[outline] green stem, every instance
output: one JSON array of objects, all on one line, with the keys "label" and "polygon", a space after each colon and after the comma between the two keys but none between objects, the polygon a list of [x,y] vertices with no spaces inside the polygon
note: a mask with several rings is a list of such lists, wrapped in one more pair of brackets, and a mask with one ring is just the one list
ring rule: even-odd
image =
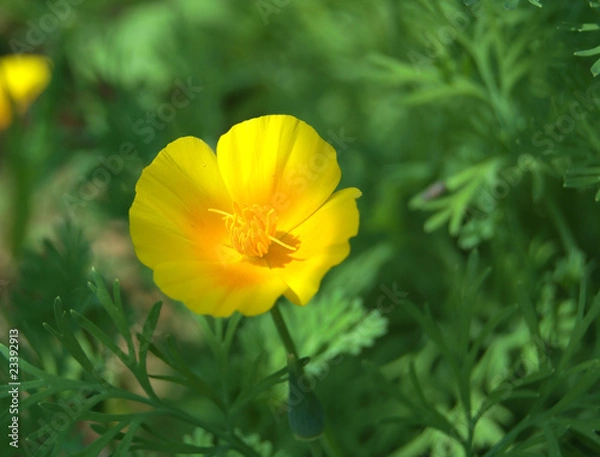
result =
[{"label": "green stem", "polygon": [[[291,354],[297,369],[299,373],[303,373],[303,366],[299,361],[300,359],[295,345],[279,307],[277,302],[270,312],[279,335],[286,349],[288,356],[288,361]],[[340,457],[344,455],[338,442],[328,426],[326,426],[320,443],[330,457]],[[311,450],[315,456],[321,456],[321,450],[317,444],[313,441]]]},{"label": "green stem", "polygon": [[467,434],[467,439],[463,442],[463,446],[465,451],[465,457],[472,457],[472,449],[474,433],[474,422],[472,417],[469,412],[467,414],[468,427]]},{"label": "green stem", "polygon": [[321,440],[322,440],[322,444],[326,450],[328,454],[332,457],[343,457],[344,453],[340,445],[335,436],[332,432],[330,426],[326,425]]},{"label": "green stem", "polygon": [[228,356],[231,346],[235,332],[243,316],[243,315],[239,313],[235,313],[229,320],[225,334],[224,341],[223,346],[224,344],[224,352],[226,356]]},{"label": "green stem", "polygon": [[576,240],[572,233],[564,216],[553,202],[546,200],[546,206],[555,225],[564,247],[567,252],[579,250]]},{"label": "green stem", "polygon": [[323,453],[321,447],[318,443],[313,441],[314,442],[310,442],[310,447],[312,456],[315,457],[323,457]]},{"label": "green stem", "polygon": [[217,337],[220,343],[219,350],[219,358],[218,362],[221,374],[223,393],[223,402],[225,406],[225,413],[229,427],[230,425],[230,431],[233,432],[230,404],[229,389],[229,379],[228,375],[229,371],[229,353],[235,332],[242,316],[241,314],[237,313],[227,321],[227,328],[225,332],[223,330],[223,319],[217,319]]},{"label": "green stem", "polygon": [[[270,312],[276,327],[279,335],[286,349],[288,355],[293,355],[297,362],[299,358],[298,352],[289,332],[282,315],[277,302]],[[297,366],[300,366],[299,362]]]}]

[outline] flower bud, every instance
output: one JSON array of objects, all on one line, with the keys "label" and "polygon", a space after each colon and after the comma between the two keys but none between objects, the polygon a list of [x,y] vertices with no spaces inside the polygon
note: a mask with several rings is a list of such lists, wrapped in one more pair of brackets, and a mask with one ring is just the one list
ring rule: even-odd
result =
[{"label": "flower bud", "polygon": [[297,439],[310,441],[317,439],[322,435],[324,427],[324,415],[321,403],[314,392],[314,380],[305,374],[300,363],[293,355],[288,355],[289,382],[288,411],[288,416],[290,428]]}]

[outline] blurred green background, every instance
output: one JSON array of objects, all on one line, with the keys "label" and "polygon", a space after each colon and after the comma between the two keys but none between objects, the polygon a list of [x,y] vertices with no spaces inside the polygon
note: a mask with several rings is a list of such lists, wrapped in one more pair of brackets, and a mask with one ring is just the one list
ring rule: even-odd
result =
[{"label": "blurred green background", "polygon": [[[0,54],[38,53],[53,60],[51,84],[25,115],[0,135],[1,212],[0,291],[3,317],[0,341],[6,342],[9,328],[20,329],[20,358],[42,371],[21,369],[24,384],[21,394],[21,440],[28,436],[37,455],[224,455],[449,456],[600,456],[600,308],[598,267],[600,214],[599,65],[595,64],[600,38],[598,3],[585,1],[401,0],[190,0],[136,1],[96,0],[5,0],[0,7]],[[169,141],[191,134],[212,144],[235,123],[271,112],[291,114],[309,123],[336,148],[343,175],[340,187],[360,187],[361,228],[348,261],[331,272],[314,302],[302,309],[282,304],[302,356],[312,357],[307,366],[326,414],[327,432],[320,449],[294,439],[287,424],[284,377],[272,375],[285,367],[285,354],[269,316],[224,322],[192,316],[184,307],[165,298],[152,283],[151,272],[137,261],[129,239],[127,215],[141,171]],[[87,287],[93,265],[96,285],[119,279],[126,333],[106,310],[115,304]],[[114,345],[137,352],[138,341],[155,344],[145,367],[120,362],[113,347],[80,322],[92,321]],[[58,414],[86,386],[93,390],[106,381],[111,387],[101,399],[80,402],[64,428],[52,425]],[[154,336],[144,330],[145,319],[156,300],[165,300]],[[172,378],[151,382],[157,398],[144,403],[122,393],[148,394],[148,373]],[[177,353],[170,367],[159,361],[161,351]],[[51,426],[43,437],[34,435],[45,424]],[[43,327],[44,322],[57,329],[58,337]]]}]

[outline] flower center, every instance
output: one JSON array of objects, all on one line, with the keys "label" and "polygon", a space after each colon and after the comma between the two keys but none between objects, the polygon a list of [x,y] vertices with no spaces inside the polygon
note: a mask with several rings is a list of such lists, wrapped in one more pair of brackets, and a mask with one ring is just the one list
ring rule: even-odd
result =
[{"label": "flower center", "polygon": [[240,253],[248,257],[261,258],[269,251],[269,247],[273,242],[292,251],[297,250],[275,238],[277,217],[274,209],[263,205],[245,205],[241,206],[234,202],[234,210],[233,214],[214,209],[207,210],[222,215],[229,233],[230,240],[233,246]]}]

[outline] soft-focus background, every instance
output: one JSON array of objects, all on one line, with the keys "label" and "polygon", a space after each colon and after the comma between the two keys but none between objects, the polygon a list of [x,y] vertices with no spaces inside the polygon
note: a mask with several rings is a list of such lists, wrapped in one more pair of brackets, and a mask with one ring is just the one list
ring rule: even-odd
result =
[{"label": "soft-focus background", "polygon": [[[19,451],[0,441],[2,455],[41,455],[394,456],[600,456],[600,276],[596,259],[600,252],[600,81],[596,61],[600,39],[598,3],[579,0],[546,1],[442,0],[161,0],[4,0],[0,8],[0,54],[40,53],[52,60],[52,81],[28,111],[0,135],[0,295],[2,316],[0,342],[9,343],[9,329],[18,329],[20,372]],[[167,143],[183,135],[195,135],[212,144],[236,122],[269,113],[289,113],[306,121],[336,148],[343,173],[341,187],[360,187],[361,229],[348,260],[329,274],[313,303],[301,309],[281,304],[302,355],[312,358],[306,367],[326,414],[326,437],[312,444],[294,439],[286,415],[285,354],[269,315],[224,321],[194,316],[184,306],[166,299],[152,283],[151,272],[136,260],[129,237],[127,216],[139,173]],[[7,385],[0,391],[3,438],[12,418]],[[0,382],[8,383],[8,353],[4,348]],[[154,302],[165,300],[159,317]]]}]

